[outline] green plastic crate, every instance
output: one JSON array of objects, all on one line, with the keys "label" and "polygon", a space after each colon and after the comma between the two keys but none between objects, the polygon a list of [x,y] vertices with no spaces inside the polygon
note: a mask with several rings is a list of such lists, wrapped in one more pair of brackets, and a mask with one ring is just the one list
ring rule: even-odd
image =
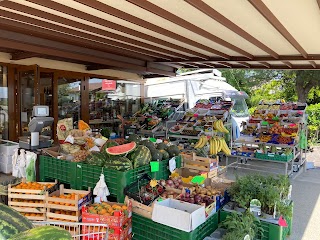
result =
[{"label": "green plastic crate", "polygon": [[[278,225],[263,221],[260,221],[262,227],[264,231],[263,231],[262,235],[257,237],[256,239],[259,240],[285,240],[288,234],[289,236],[291,231],[292,225],[292,219],[288,219],[287,222],[288,223],[288,227],[282,227]],[[225,220],[226,218],[230,213],[230,212],[222,210],[221,209],[219,219],[219,223]]]},{"label": "green plastic crate", "polygon": [[77,189],[77,176],[76,178],[77,170],[77,165],[78,163],[65,160],[62,160],[48,156],[40,155],[40,163],[39,167],[40,173],[40,181],[44,182],[57,179],[60,183],[69,184],[71,188],[76,189]]},{"label": "green plastic crate", "polygon": [[202,224],[192,232],[187,232],[183,231],[155,222],[150,219],[141,216],[137,214],[133,213],[132,218],[132,223],[133,239],[136,240],[196,240],[203,240],[207,236],[208,236],[218,228],[218,213],[213,214],[207,219],[205,223]]},{"label": "green plastic crate", "polygon": [[105,178],[106,183],[109,189],[110,195],[116,197],[118,202],[124,202],[125,197],[124,192],[124,188],[128,185],[134,182],[139,179],[142,175],[146,174],[150,175],[151,173],[150,166],[148,165],[124,172],[113,170],[108,169],[96,166],[94,166],[82,163],[83,164],[78,165],[77,176],[77,180],[80,184],[80,189],[86,189],[89,187],[94,188],[99,180],[101,172],[103,171]]},{"label": "green plastic crate", "polygon": [[[170,158],[159,162],[159,171],[157,172],[153,172],[151,173],[151,177],[158,180],[163,179],[167,180],[171,174],[168,167]],[[176,163],[176,168],[181,168],[181,163],[182,159],[181,155],[175,157]]]},{"label": "green plastic crate", "polygon": [[259,159],[268,160],[278,161],[283,162],[287,162],[291,160],[292,158],[293,160],[293,154],[286,155],[282,155],[274,154],[275,155],[267,154],[259,153],[255,153],[255,157]]}]

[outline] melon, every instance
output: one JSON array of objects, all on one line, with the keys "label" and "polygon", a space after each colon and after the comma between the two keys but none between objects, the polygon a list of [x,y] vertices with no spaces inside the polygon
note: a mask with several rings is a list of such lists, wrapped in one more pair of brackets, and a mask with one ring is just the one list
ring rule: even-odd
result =
[{"label": "melon", "polygon": [[155,149],[155,147],[154,143],[153,143],[149,140],[142,140],[140,143],[140,145],[144,145],[145,146],[151,151]]},{"label": "melon", "polygon": [[106,159],[108,158],[107,154],[105,154],[101,152],[96,152],[92,151],[86,158],[84,162],[88,164],[102,167],[105,163]]},{"label": "melon", "polygon": [[163,156],[162,155],[162,154],[159,150],[155,149],[152,151],[151,150],[152,160],[153,161],[161,161]]},{"label": "melon", "polygon": [[72,236],[69,231],[66,230],[62,228],[53,226],[40,226],[15,235],[9,238],[9,240],[73,240]]},{"label": "melon", "polygon": [[162,143],[157,144],[157,149],[162,150],[166,150],[168,147],[165,143],[161,142]]},{"label": "melon", "polygon": [[170,157],[169,153],[165,150],[160,150],[159,150],[161,154],[162,152],[162,160],[166,160],[170,158]]},{"label": "melon", "polygon": [[136,144],[135,142],[131,142],[129,143],[117,146],[110,147],[106,149],[106,152],[110,155],[121,155],[126,154],[132,151],[136,148]]},{"label": "melon", "polygon": [[111,156],[105,163],[104,167],[108,169],[110,169],[120,171],[127,171],[133,169],[133,165],[131,161],[131,160],[127,159],[129,158],[116,156]]},{"label": "melon", "polygon": [[178,156],[180,153],[180,152],[179,148],[175,145],[172,145],[168,147],[167,152],[169,153],[170,157]]},{"label": "melon", "polygon": [[101,152],[105,153],[107,148],[114,147],[112,146],[117,146],[119,145],[116,141],[110,140],[108,140],[101,148]]},{"label": "melon", "polygon": [[135,143],[139,144],[141,140],[140,136],[139,136],[136,134],[133,134],[129,135],[129,136],[127,140],[130,142],[137,142]]},{"label": "melon", "polygon": [[133,168],[137,168],[146,165],[148,165],[152,159],[151,153],[149,149],[145,146],[140,145],[136,147],[135,151],[134,151],[129,155],[129,159],[131,160],[133,164]]},{"label": "melon", "polygon": [[0,204],[0,239],[8,239],[12,236],[16,234],[20,234],[20,233],[30,229],[34,227],[33,226],[31,222],[25,217],[15,210],[1,203]]}]

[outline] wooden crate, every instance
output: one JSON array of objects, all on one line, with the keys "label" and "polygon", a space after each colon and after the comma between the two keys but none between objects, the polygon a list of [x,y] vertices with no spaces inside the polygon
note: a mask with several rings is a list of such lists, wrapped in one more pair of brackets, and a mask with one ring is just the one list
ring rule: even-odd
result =
[{"label": "wooden crate", "polygon": [[[8,206],[16,210],[26,217],[31,220],[38,221],[42,221],[46,220],[46,196],[49,195],[59,187],[57,181],[53,183],[51,182],[39,182],[39,184],[44,185],[51,184],[55,184],[51,188],[43,190],[24,189],[17,189],[18,184],[13,185],[9,184],[8,189]],[[23,179],[22,183],[26,184]]]},{"label": "wooden crate", "polygon": [[[63,184],[61,184],[59,189],[49,195],[47,193],[46,201],[46,205],[47,209],[46,213],[47,217],[47,220],[67,221],[72,222],[79,222],[82,216],[81,213],[81,207],[87,203],[91,203],[92,199],[90,188],[89,187],[88,191],[78,190],[65,189]],[[74,198],[66,198],[68,197],[61,198],[57,197],[62,195],[64,196],[71,195],[74,194]]]},{"label": "wooden crate", "polygon": [[196,170],[204,172],[209,172],[217,168],[218,166],[219,160],[217,155],[215,159],[211,158],[209,158],[196,156],[196,155],[194,152],[191,160],[190,158],[184,159],[184,167],[188,168],[192,170]]}]

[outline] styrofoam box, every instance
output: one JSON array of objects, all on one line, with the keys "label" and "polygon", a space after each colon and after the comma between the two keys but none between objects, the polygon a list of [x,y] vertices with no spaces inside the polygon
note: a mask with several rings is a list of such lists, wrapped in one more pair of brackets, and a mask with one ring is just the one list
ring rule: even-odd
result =
[{"label": "styrofoam box", "polygon": [[13,169],[12,164],[6,164],[0,163],[0,172],[7,173],[5,174],[12,173],[12,167]]},{"label": "styrofoam box", "polygon": [[0,154],[6,155],[10,156],[8,155],[12,155],[14,154],[14,150],[18,148],[19,148],[19,144],[18,143],[14,144],[16,143],[2,143],[4,144],[0,144]]},{"label": "styrofoam box", "polygon": [[200,225],[205,222],[206,218],[205,213],[205,207],[199,205],[183,202],[177,200],[171,199],[167,199],[160,202],[156,202],[153,209],[152,216],[152,220],[159,223],[181,230],[187,232],[193,231],[195,229]]},{"label": "styrofoam box", "polygon": [[5,164],[10,164],[8,163],[12,164],[12,155],[4,155],[0,154],[0,163]]}]

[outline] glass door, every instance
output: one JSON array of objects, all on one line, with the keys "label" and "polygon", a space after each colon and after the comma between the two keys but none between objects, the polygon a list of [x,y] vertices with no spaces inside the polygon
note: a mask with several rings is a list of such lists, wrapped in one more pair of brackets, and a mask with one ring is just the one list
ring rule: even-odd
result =
[{"label": "glass door", "polygon": [[19,136],[27,136],[31,134],[28,131],[28,124],[32,116],[33,106],[39,104],[40,97],[39,94],[39,87],[38,68],[35,64],[35,66],[24,66],[18,68],[18,76],[17,93],[18,99],[17,103],[19,111],[17,114],[17,119],[19,119],[18,123],[19,127]]},{"label": "glass door", "polygon": [[81,110],[81,78],[69,78],[59,77],[58,80],[58,119],[71,118],[73,118],[73,121],[75,126],[80,118]]}]

